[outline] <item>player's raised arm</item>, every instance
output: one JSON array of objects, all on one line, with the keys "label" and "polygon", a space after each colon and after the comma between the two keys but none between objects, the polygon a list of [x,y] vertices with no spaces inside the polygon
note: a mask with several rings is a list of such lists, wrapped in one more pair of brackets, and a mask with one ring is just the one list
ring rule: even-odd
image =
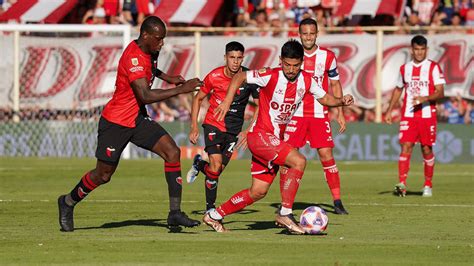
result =
[{"label": "player's raised arm", "polygon": [[353,104],[354,100],[352,96],[353,95],[348,94],[343,96],[342,98],[336,97],[330,94],[325,92],[322,88],[320,82],[314,79],[313,78],[311,85],[309,93],[310,93],[317,99],[320,104],[331,107],[346,106]]},{"label": "player's raised arm", "polygon": [[191,128],[189,134],[189,139],[192,144],[196,144],[199,137],[198,118],[199,113],[202,102],[207,95],[206,93],[200,90],[193,98],[191,114]]},{"label": "player's raised arm", "polygon": [[234,98],[235,94],[242,83],[246,82],[247,78],[247,75],[245,70],[234,75],[229,86],[226,96],[222,103],[217,106],[215,110],[214,115],[217,119],[218,121],[222,121],[227,113]]},{"label": "player's raised arm", "polygon": [[346,106],[353,104],[354,100],[352,95],[348,94],[344,95],[342,98],[335,97],[327,93],[321,98],[318,98],[317,101],[323,105],[331,107]]},{"label": "player's raised arm", "polygon": [[139,101],[143,104],[148,104],[156,102],[165,100],[176,95],[184,93],[188,93],[196,90],[196,88],[202,85],[202,82],[197,78],[192,79],[187,81],[183,84],[171,89],[164,90],[160,89],[156,89],[152,90],[149,85],[149,82],[144,78],[140,78],[135,80],[131,83],[131,86],[135,95]]},{"label": "player's raised arm", "polygon": [[161,79],[171,84],[180,85],[184,83],[185,81],[185,79],[180,75],[176,76],[172,76],[165,73],[158,69],[156,69],[157,74],[156,76]]}]

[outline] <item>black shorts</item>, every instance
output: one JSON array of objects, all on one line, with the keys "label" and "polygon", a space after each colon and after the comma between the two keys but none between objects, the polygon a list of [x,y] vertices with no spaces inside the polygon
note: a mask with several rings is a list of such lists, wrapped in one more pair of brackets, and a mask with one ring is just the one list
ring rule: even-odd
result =
[{"label": "black shorts", "polygon": [[140,147],[151,151],[153,147],[160,138],[169,133],[157,123],[147,117],[139,116],[136,121],[136,127],[134,128],[125,127],[108,121],[102,117],[100,119],[98,129],[98,143],[96,153],[96,158],[107,163],[114,164],[118,164],[122,152],[130,141],[131,142]]},{"label": "black shorts", "polygon": [[226,166],[233,154],[234,148],[237,143],[238,139],[235,135],[220,131],[219,129],[213,126],[207,124],[203,124],[205,145],[205,150],[209,155],[214,154],[223,154],[223,164]]}]

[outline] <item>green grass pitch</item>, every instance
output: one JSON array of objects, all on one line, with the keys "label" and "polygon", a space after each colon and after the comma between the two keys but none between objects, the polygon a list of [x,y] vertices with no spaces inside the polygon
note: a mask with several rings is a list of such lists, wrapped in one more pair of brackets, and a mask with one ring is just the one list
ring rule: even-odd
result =
[{"label": "green grass pitch", "polygon": [[[437,164],[435,170],[433,198],[422,198],[420,193],[423,182],[422,163],[412,163],[408,181],[409,195],[405,198],[396,197],[391,192],[397,180],[397,163],[339,162],[343,201],[351,215],[339,216],[329,212],[329,226],[324,236],[303,236],[289,235],[274,225],[274,214],[280,198],[277,180],[265,199],[248,207],[245,211],[226,217],[225,224],[232,231],[227,234],[217,234],[204,225],[194,228],[186,228],[179,232],[170,232],[166,225],[168,205],[162,160],[142,160],[122,161],[110,183],[98,188],[83,202],[75,208],[75,232],[65,233],[59,232],[57,202],[58,195],[69,192],[85,171],[92,168],[96,162],[91,159],[0,158],[0,264],[212,264],[227,265],[232,264],[341,265],[418,264],[433,265],[474,264],[474,164]],[[331,211],[332,202],[319,162],[310,161],[296,198],[295,211],[297,215],[307,206],[318,204]],[[221,177],[219,185],[218,203],[228,199],[232,194],[250,185],[249,160],[231,162]],[[203,174],[194,184],[183,184],[183,208],[192,218],[201,219],[204,206]],[[183,176],[191,163],[187,160],[182,162]]]}]

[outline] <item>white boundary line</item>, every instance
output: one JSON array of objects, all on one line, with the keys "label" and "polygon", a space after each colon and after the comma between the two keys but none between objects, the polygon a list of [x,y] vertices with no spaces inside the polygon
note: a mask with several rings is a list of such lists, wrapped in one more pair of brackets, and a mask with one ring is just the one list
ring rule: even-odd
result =
[{"label": "white boundary line", "polygon": [[[449,207],[470,208],[474,208],[474,204],[428,204],[406,203],[349,203],[344,205],[353,206],[382,206],[405,207]],[[161,203],[168,202],[168,200],[159,201],[155,200],[84,200],[88,202],[101,203]],[[48,200],[44,199],[36,200],[20,200],[4,199],[0,199],[0,203],[27,203],[40,202],[45,203],[56,202],[56,200]],[[201,201],[182,201],[182,203],[201,203]],[[272,204],[276,202],[256,202],[256,204]]]}]

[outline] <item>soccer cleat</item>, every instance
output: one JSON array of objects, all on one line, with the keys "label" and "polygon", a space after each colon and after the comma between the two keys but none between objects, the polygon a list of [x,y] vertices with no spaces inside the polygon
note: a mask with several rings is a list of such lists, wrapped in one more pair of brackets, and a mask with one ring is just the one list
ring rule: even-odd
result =
[{"label": "soccer cleat", "polygon": [[168,216],[167,221],[168,226],[172,227],[175,226],[194,227],[200,225],[200,222],[197,220],[190,219],[184,212],[180,211],[170,211]]},{"label": "soccer cleat", "polygon": [[210,227],[215,231],[219,233],[223,233],[228,232],[230,231],[224,227],[222,223],[222,220],[216,220],[209,216],[211,215],[207,211],[203,218],[203,222]]},{"label": "soccer cleat", "polygon": [[202,159],[202,157],[200,154],[196,154],[194,157],[192,166],[191,167],[186,176],[187,182],[188,183],[193,183],[196,179],[199,173],[198,164]]},{"label": "soccer cleat", "polygon": [[399,195],[401,197],[405,197],[406,195],[406,185],[403,183],[399,183],[395,185],[395,193]]},{"label": "soccer cleat", "polygon": [[432,188],[428,186],[424,186],[422,196],[425,197],[432,197]]},{"label": "soccer cleat", "polygon": [[347,215],[349,214],[345,209],[343,205],[341,200],[335,200],[334,203],[334,211],[336,214],[343,215]]},{"label": "soccer cleat", "polygon": [[298,234],[305,234],[305,231],[301,228],[299,224],[294,217],[292,213],[291,213],[287,215],[280,215],[279,212],[276,216],[275,223],[278,226],[282,227],[286,227],[291,233]]},{"label": "soccer cleat", "polygon": [[61,229],[61,231],[66,232],[70,232],[74,231],[74,227],[73,214],[74,209],[73,205],[72,207],[66,204],[65,199],[66,195],[61,195],[58,199],[59,218],[59,222]]}]

